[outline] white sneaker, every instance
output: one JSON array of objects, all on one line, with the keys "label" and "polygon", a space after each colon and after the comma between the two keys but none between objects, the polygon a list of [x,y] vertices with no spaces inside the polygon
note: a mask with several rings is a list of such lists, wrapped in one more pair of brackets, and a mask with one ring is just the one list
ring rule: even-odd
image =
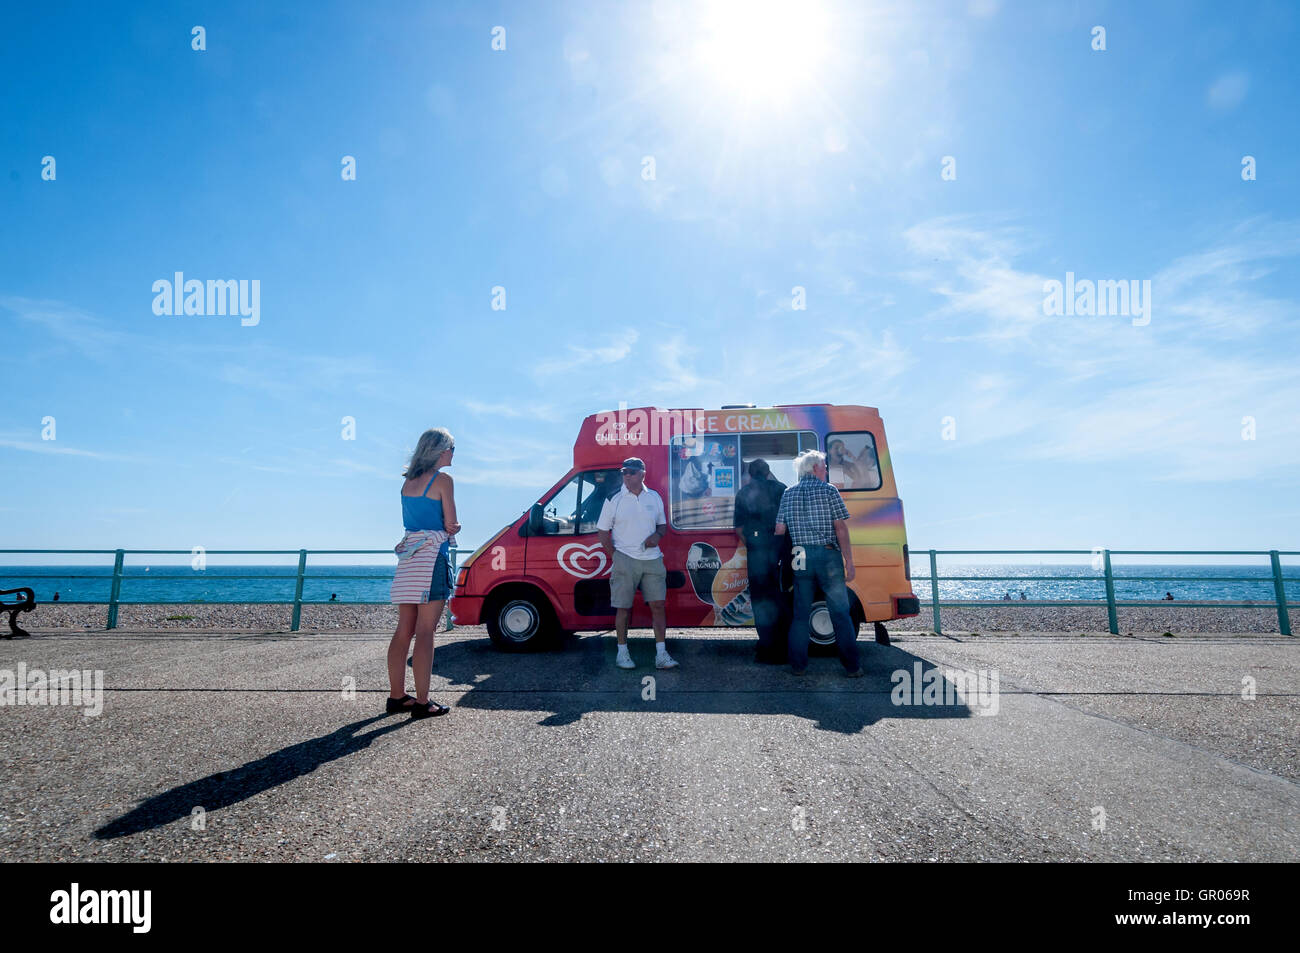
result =
[{"label": "white sneaker", "polygon": [[621,656],[616,659],[616,666],[623,669],[632,669],[636,667],[636,663],[628,656]]},{"label": "white sneaker", "polygon": [[656,657],[656,669],[671,669],[679,666],[678,662],[665,653],[666,654]]}]

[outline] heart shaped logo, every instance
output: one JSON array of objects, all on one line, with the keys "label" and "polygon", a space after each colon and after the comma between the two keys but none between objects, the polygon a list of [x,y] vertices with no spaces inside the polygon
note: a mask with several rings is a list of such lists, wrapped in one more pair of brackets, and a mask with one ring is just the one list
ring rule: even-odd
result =
[{"label": "heart shaped logo", "polygon": [[558,562],[562,569],[571,575],[581,579],[598,577],[604,573],[608,564],[608,559],[602,544],[598,542],[590,545],[571,543],[560,548],[557,553]]}]

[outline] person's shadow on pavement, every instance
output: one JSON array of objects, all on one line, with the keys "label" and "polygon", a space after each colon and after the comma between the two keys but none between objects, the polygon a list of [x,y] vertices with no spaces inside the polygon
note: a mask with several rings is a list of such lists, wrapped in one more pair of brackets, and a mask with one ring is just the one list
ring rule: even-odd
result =
[{"label": "person's shadow on pavement", "polygon": [[226,807],[304,775],[327,763],[345,757],[370,745],[373,740],[408,723],[409,717],[398,718],[393,724],[364,734],[357,733],[365,727],[391,716],[379,715],[346,725],[326,735],[292,745],[230,771],[214,773],[206,777],[171,789],[148,799],[126,814],[98,828],[93,834],[97,839],[106,840],[136,834],[190,816],[196,807],[209,811]]}]

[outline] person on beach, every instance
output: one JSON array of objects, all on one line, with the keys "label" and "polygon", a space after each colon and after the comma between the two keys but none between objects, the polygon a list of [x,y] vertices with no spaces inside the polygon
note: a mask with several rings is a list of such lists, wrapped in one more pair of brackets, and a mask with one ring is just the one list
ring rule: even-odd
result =
[{"label": "person on beach", "polygon": [[778,536],[789,533],[793,543],[792,562],[795,580],[795,599],[788,641],[788,656],[793,675],[802,676],[808,664],[809,622],[815,586],[822,588],[836,637],[842,663],[848,677],[862,677],[862,671],[846,585],[856,577],[847,525],[848,511],[839,491],[827,481],[826,455],[810,449],[794,459],[799,482],[784,492],[776,518],[775,531]]},{"label": "person on beach", "polygon": [[656,644],[656,669],[673,669],[679,665],[667,652],[665,606],[667,587],[666,567],[658,544],[666,533],[666,512],[661,498],[657,492],[644,486],[645,464],[639,457],[625,459],[622,465],[623,486],[604,502],[597,524],[599,539],[612,564],[610,583],[611,603],[616,610],[617,666],[626,669],[636,668],[627,646],[628,619],[638,586],[651,612]]},{"label": "person on beach", "polygon": [[[387,655],[390,695],[387,701],[387,713],[409,711],[414,719],[446,714],[450,709],[428,699],[434,650],[434,635],[446,601],[453,589],[449,557],[450,544],[459,530],[452,477],[440,471],[452,463],[455,441],[445,428],[436,428],[424,431],[407,466],[401,496],[404,536],[395,548],[399,561],[391,590],[391,601],[399,606],[399,621]],[[406,662],[412,637],[416,640],[412,662],[416,696],[405,694]]]},{"label": "person on beach", "polygon": [[749,464],[749,481],[736,496],[733,514],[733,525],[740,545],[745,548],[749,591],[758,639],[755,657],[758,662],[768,664],[785,664],[791,608],[782,584],[783,566],[789,566],[789,535],[775,535],[775,520],[786,485],[772,475],[767,461],[756,459]]}]

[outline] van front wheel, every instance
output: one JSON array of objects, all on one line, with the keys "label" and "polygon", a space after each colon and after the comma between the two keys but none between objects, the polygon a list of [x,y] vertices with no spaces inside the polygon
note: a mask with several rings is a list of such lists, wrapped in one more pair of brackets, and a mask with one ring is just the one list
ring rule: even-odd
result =
[{"label": "van front wheel", "polygon": [[520,651],[541,646],[553,633],[554,628],[550,606],[543,596],[527,593],[515,593],[496,600],[485,621],[489,636],[495,647],[508,651]]}]

